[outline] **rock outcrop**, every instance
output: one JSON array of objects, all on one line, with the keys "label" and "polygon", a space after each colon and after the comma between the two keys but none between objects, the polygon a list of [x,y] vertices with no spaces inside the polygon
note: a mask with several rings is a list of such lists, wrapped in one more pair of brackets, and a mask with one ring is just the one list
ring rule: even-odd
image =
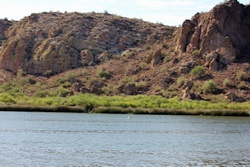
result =
[{"label": "rock outcrop", "polygon": [[[46,12],[38,14],[33,14],[17,22],[6,31],[5,32],[6,36],[2,36],[0,31],[0,38],[7,39],[3,44],[0,54],[0,68],[16,73],[20,69],[29,74],[40,75],[52,75],[76,68],[95,64],[96,63],[106,57],[107,58],[117,55],[130,48],[140,47],[143,46],[149,37],[162,40],[167,36],[173,33],[174,27],[165,26],[160,24],[156,26],[154,24],[135,19],[130,19],[108,14],[86,13],[71,13]],[[151,45],[150,40],[147,44]],[[0,20],[0,27],[2,25]]]},{"label": "rock outcrop", "polygon": [[206,55],[216,51],[219,55],[218,62],[224,64],[228,64],[234,62],[235,60],[240,54],[250,50],[250,5],[246,5],[241,4],[236,0],[230,0],[218,5],[213,8],[210,12],[204,13],[198,13],[190,20],[186,20],[183,24],[180,32],[180,36],[178,42],[178,51],[191,53],[196,50],[200,51],[201,55],[205,56]]}]

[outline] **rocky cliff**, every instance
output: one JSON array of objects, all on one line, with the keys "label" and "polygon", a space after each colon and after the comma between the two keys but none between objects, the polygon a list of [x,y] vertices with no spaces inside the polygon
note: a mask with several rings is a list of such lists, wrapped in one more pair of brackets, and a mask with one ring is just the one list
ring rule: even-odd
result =
[{"label": "rocky cliff", "polygon": [[23,69],[26,73],[38,75],[51,75],[60,73],[72,69],[89,65],[92,65],[121,53],[127,49],[141,46],[146,44],[150,45],[158,40],[162,40],[173,33],[174,29],[175,28],[161,25],[154,25],[154,24],[135,19],[130,19],[117,16],[106,13],[102,14],[90,13],[83,14],[79,13],[45,13],[33,14],[16,23],[6,31],[6,41],[0,51],[0,59],[1,57],[0,67],[13,72],[17,72],[18,69]]},{"label": "rocky cliff", "polygon": [[204,56],[204,57],[208,54],[215,52],[217,52],[218,56],[219,57],[215,56],[217,63],[228,64],[234,62],[236,58],[238,58],[246,53],[249,53],[250,49],[250,5],[245,6],[241,4],[236,0],[230,0],[226,2],[218,5],[213,8],[210,12],[204,13],[197,13],[191,20],[187,20],[183,23],[180,34],[180,37],[178,41],[178,50],[181,52],[186,52],[191,53],[196,50],[199,50],[200,54]]}]

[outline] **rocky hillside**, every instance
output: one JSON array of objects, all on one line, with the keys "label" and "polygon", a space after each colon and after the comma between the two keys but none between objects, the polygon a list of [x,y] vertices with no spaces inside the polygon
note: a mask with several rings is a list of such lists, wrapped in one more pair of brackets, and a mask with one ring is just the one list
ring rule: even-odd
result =
[{"label": "rocky hillside", "polygon": [[56,12],[33,14],[17,22],[12,22],[5,20],[0,20],[0,65],[1,69],[0,74],[1,81],[0,92],[17,92],[39,97],[54,96],[69,96],[73,94],[86,93],[113,95],[128,95],[145,94],[150,95],[155,94],[169,98],[177,96],[183,99],[201,99],[215,101],[250,101],[250,95],[250,10],[250,6],[240,4],[235,0],[231,0],[216,6],[207,13],[198,13],[190,20],[186,20],[180,28],[155,24],[136,19],[131,19],[105,13],[60,13]]},{"label": "rocky hillside", "polygon": [[16,23],[6,31],[6,36],[7,40],[4,44],[0,54],[1,59],[0,67],[16,73],[19,68],[30,74],[39,75],[53,75],[72,69],[89,65],[93,65],[106,59],[113,57],[129,48],[140,47],[146,44],[150,45],[158,40],[162,40],[172,34],[175,28],[161,25],[156,25],[135,19],[129,19],[108,14],[102,14],[90,13],[86,14],[76,13],[42,13],[40,14],[33,14]]}]

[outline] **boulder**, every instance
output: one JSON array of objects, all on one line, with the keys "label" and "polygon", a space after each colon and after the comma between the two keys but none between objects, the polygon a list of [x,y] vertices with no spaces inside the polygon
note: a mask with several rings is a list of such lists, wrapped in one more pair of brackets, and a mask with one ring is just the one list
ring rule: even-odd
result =
[{"label": "boulder", "polygon": [[207,66],[208,67],[213,59],[217,60],[216,59],[218,58],[219,54],[217,52],[213,52],[211,53],[210,53],[204,56],[205,62],[205,66]]},{"label": "boulder", "polygon": [[152,68],[153,67],[160,63],[160,62],[163,58],[162,54],[161,53],[162,49],[159,49],[155,50],[152,54],[148,55],[148,56],[146,60],[147,65],[148,64],[151,63]]},{"label": "boulder", "polygon": [[242,102],[246,101],[243,97],[239,97],[233,92],[229,92],[225,94],[225,98],[229,100],[231,102]]},{"label": "boulder", "polygon": [[218,63],[215,58],[210,62],[209,66],[209,70],[214,71],[218,71],[219,67]]}]

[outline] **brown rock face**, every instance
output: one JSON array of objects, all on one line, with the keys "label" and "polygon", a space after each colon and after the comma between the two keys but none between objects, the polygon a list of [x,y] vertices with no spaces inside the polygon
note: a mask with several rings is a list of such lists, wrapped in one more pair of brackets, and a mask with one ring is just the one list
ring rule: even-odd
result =
[{"label": "brown rock face", "polygon": [[113,15],[90,13],[65,13],[46,12],[38,14],[33,14],[15,23],[5,31],[5,36],[2,35],[1,27],[2,23],[0,19],[0,37],[7,39],[3,44],[0,54],[0,68],[16,73],[18,69],[23,69],[23,71],[29,74],[40,75],[52,75],[72,69],[89,65],[92,65],[106,57],[109,58],[121,53],[130,48],[140,47],[144,45],[149,36],[162,40],[174,31],[174,27],[170,27],[162,25],[153,26],[153,24],[134,19],[131,19],[120,17]]},{"label": "brown rock face", "polygon": [[195,50],[199,50],[202,56],[210,53],[215,51],[219,53],[219,63],[228,64],[234,61],[240,54],[250,50],[250,5],[245,6],[241,4],[235,0],[231,0],[216,6],[208,13],[197,13],[191,20],[187,20],[183,23],[180,35],[178,42],[178,50],[181,52],[187,52],[191,53]]}]

